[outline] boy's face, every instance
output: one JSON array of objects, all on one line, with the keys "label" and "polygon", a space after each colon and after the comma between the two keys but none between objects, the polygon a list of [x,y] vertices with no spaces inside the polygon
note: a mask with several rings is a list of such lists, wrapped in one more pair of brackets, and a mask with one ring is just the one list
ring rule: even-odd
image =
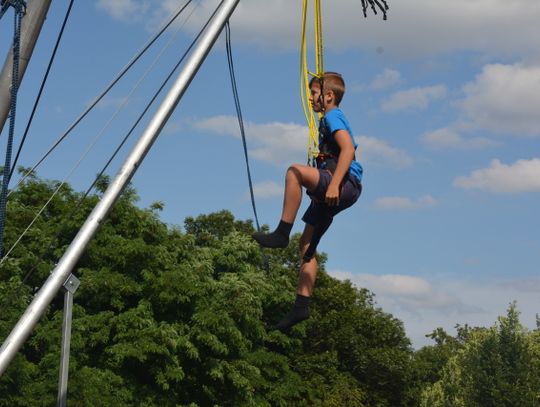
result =
[{"label": "boy's face", "polygon": [[[311,104],[313,111],[317,113],[323,111],[327,106],[330,102],[332,98],[332,92],[326,92],[321,98],[321,89],[320,84],[315,81],[310,85],[310,96],[309,100]],[[321,104],[323,102],[324,106]]]},{"label": "boy's face", "polygon": [[323,110],[323,106],[321,106],[321,91],[320,84],[315,81],[311,84],[310,89],[310,96],[309,100],[311,104],[313,111],[318,113],[322,111]]}]

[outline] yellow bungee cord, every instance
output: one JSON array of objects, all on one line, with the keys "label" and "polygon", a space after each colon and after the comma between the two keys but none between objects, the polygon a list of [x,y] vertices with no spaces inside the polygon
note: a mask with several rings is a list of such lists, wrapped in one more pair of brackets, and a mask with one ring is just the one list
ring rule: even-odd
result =
[{"label": "yellow bungee cord", "polygon": [[[313,77],[323,78],[324,71],[323,56],[323,42],[322,23],[321,0],[313,0],[314,34],[315,58],[315,73],[310,72],[308,66],[307,43],[307,28],[308,0],[303,0],[302,21],[300,52],[300,89],[302,105],[305,117],[309,128],[308,151],[308,163],[315,166],[315,158],[319,155],[318,122],[323,116],[323,112],[318,114],[318,120],[316,119],[309,102],[310,97],[309,80]],[[370,5],[374,14],[377,14],[377,8],[383,15],[383,19],[387,20],[387,11],[389,8],[386,0],[361,0],[364,17],[367,17],[367,10]]]},{"label": "yellow bungee cord", "polygon": [[[322,15],[321,11],[320,0],[314,0],[314,13],[313,11],[314,23],[315,67],[315,73],[310,72],[308,65],[307,40],[307,28],[308,0],[303,0],[302,21],[300,56],[300,89],[302,105],[305,117],[309,128],[308,151],[308,163],[314,166],[315,160],[319,152],[318,145],[318,120],[316,119],[309,102],[310,96],[309,82],[312,76],[322,78],[324,72],[323,55]],[[319,121],[323,113],[319,113],[318,117]]]}]

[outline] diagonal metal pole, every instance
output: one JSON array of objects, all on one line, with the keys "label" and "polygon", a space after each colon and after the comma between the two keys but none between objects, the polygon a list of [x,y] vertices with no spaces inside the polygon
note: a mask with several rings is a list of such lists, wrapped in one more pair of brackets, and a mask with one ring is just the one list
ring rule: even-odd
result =
[{"label": "diagonal metal pole", "polygon": [[0,376],[3,374],[47,308],[70,274],[92,238],[104,221],[123,190],[131,179],[152,145],[155,141],[208,54],[240,0],[223,0],[220,4],[218,11],[164,100],[116,176],[92,212],[43,286],[39,291],[0,349]]}]

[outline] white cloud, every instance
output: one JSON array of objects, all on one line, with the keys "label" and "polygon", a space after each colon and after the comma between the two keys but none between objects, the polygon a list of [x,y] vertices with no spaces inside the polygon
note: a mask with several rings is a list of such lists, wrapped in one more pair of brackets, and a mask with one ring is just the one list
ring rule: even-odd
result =
[{"label": "white cloud", "polygon": [[[405,57],[441,54],[463,50],[479,51],[483,53],[526,58],[540,56],[537,40],[540,36],[540,3],[533,0],[458,0],[443,2],[425,0],[391,1],[388,21],[382,21],[381,16],[374,16],[371,12],[367,19],[363,19],[361,3],[356,0],[332,0],[331,6],[323,5],[323,28],[329,27],[324,32],[326,46],[335,49],[364,48]],[[239,42],[255,44],[268,51],[274,49],[297,50],[300,36],[301,3],[287,0],[250,0],[239,4],[231,20],[234,38]],[[99,4],[121,15],[134,8],[142,8],[150,3],[152,7],[147,12],[146,21],[167,15],[180,7],[179,0],[140,0],[108,1],[100,0]],[[218,0],[206,0],[200,5],[189,26],[190,31],[198,31],[210,13],[218,4]]]},{"label": "white cloud", "polygon": [[[250,157],[279,165],[305,161],[307,154],[307,143],[309,131],[307,127],[292,123],[285,123],[275,122],[264,124],[257,124],[250,122],[244,122]],[[240,137],[238,122],[236,117],[230,116],[218,116],[202,120],[192,125],[199,130],[206,130],[218,134]]]},{"label": "white cloud", "polygon": [[389,88],[400,83],[401,81],[401,75],[399,71],[394,70],[386,68],[381,74],[376,76],[369,86],[372,89],[377,90],[381,90]]},{"label": "white cloud", "polygon": [[[283,0],[266,1],[258,0],[239,2],[231,19],[231,25],[234,41],[256,45],[268,50],[287,50],[296,49],[300,40],[300,19],[301,9],[297,3],[291,8],[291,2]],[[193,33],[199,31],[202,26],[219,3],[219,0],[203,0],[186,26],[188,31]],[[160,15],[168,15],[178,9],[178,2],[174,0],[166,0],[161,4],[162,10]]]},{"label": "white cloud", "polygon": [[364,136],[360,136],[356,138],[356,140],[359,146],[357,155],[360,161],[364,163],[376,164],[386,166],[397,168],[405,168],[411,166],[413,163],[413,159],[409,156],[407,152],[390,146],[385,141],[372,137]]},{"label": "white cloud", "polygon": [[416,209],[435,206],[437,204],[437,200],[430,195],[426,195],[415,199],[413,199],[406,197],[401,197],[397,196],[387,197],[380,198],[375,201],[375,207],[379,209],[391,210],[396,209]]},{"label": "white cloud", "polygon": [[497,146],[499,143],[484,137],[473,137],[465,138],[450,128],[441,128],[434,131],[427,133],[420,138],[422,142],[429,147],[436,149],[459,149],[466,150],[479,149],[487,147]]},{"label": "white cloud", "polygon": [[408,336],[412,339],[414,347],[419,347],[433,342],[424,336],[440,326],[453,335],[456,324],[487,327],[492,326],[500,315],[504,315],[510,303],[517,301],[521,316],[521,323],[534,329],[538,307],[537,297],[540,293],[540,278],[518,278],[506,280],[482,279],[472,281],[461,277],[443,278],[435,275],[429,278],[400,274],[375,275],[371,274],[355,274],[345,271],[335,270],[328,273],[336,278],[343,280],[348,279],[357,287],[364,287],[375,293],[376,302],[384,311],[392,314],[403,322]]},{"label": "white cloud", "polygon": [[[269,199],[283,196],[284,188],[283,184],[281,184],[271,181],[268,181],[259,183],[253,185],[253,189],[255,197],[260,200],[263,199]],[[249,197],[249,192],[247,192],[245,197]]]},{"label": "white cloud", "polygon": [[519,136],[540,136],[540,116],[537,111],[540,104],[540,66],[509,65],[493,64],[485,66],[480,74],[476,77],[475,81],[464,86],[465,98],[458,103],[463,118],[475,127],[485,129],[498,133],[507,133]]},{"label": "white cloud", "polygon": [[[273,122],[264,124],[257,124],[245,120],[245,130],[250,157],[279,165],[288,164],[295,162],[305,162],[307,155],[307,143],[309,131],[307,126],[290,123]],[[398,168],[403,168],[411,165],[413,161],[406,152],[392,147],[385,142],[372,137],[360,136],[355,139],[359,145],[357,156],[361,162]],[[210,118],[199,120],[190,124],[194,129],[209,131],[216,134],[240,137],[238,122],[235,116],[216,116]]]},{"label": "white cloud", "polygon": [[[211,131],[214,133],[222,135],[231,135],[237,137],[241,136],[238,123],[238,119],[233,116],[229,116],[222,115],[204,119],[198,120],[192,124],[194,128]],[[246,123],[243,124],[246,126]]]},{"label": "white cloud", "polygon": [[506,165],[495,159],[491,162],[490,167],[473,171],[469,176],[464,176],[458,177],[454,180],[453,185],[460,188],[467,189],[477,189],[500,193],[540,192],[540,158],[535,158],[530,160],[519,160],[511,165]]},{"label": "white cloud", "polygon": [[356,274],[340,271],[331,271],[330,274],[335,277],[341,279],[347,279],[354,283],[357,287],[364,287],[375,293],[377,299],[380,304],[392,304],[392,307],[404,308],[410,312],[418,313],[425,309],[436,309],[446,312],[460,312],[468,308],[456,297],[436,288],[429,282],[425,279],[416,276],[395,274],[382,275],[364,274]]},{"label": "white cloud", "polygon": [[436,86],[424,87],[419,87],[397,92],[392,95],[382,103],[382,109],[385,111],[415,110],[419,110],[427,108],[430,103],[446,96],[447,90],[444,85],[434,85]]},{"label": "white cloud", "polygon": [[518,279],[502,282],[499,284],[502,289],[508,288],[512,290],[516,290],[522,292],[540,294],[540,279],[536,278],[521,278],[523,279]]},{"label": "white cloud", "polygon": [[98,0],[97,7],[103,10],[115,19],[127,22],[135,22],[142,21],[144,16],[149,9],[150,5],[148,0],[143,1],[137,0]]}]

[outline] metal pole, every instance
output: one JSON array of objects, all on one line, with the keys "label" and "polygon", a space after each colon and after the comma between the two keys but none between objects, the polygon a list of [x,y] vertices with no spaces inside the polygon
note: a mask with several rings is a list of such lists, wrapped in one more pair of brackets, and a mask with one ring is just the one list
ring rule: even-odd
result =
[{"label": "metal pole", "polygon": [[224,25],[231,15],[240,0],[223,0],[216,15],[199,42],[179,76],[146,129],[140,137],[124,164],[88,218],[47,280],[3,344],[0,350],[0,376],[1,376],[45,311],[48,306],[71,272],[93,236],[103,222],[123,190],[134,174],[159,134],[217,39]]},{"label": "metal pole", "polygon": [[[49,8],[51,0],[27,0],[26,14],[22,20],[21,29],[21,39],[19,63],[19,84],[21,83],[38,38]],[[13,50],[11,50],[6,57],[0,76],[0,134],[9,114],[11,104],[11,92],[13,55]]]},{"label": "metal pole", "polygon": [[61,357],[59,377],[59,386],[57,402],[57,407],[66,407],[67,403],[67,393],[68,385],[69,367],[70,347],[72,323],[73,299],[74,294],[81,282],[72,274],[71,274],[63,285],[65,291],[64,296],[64,307],[62,331],[62,336]]}]

